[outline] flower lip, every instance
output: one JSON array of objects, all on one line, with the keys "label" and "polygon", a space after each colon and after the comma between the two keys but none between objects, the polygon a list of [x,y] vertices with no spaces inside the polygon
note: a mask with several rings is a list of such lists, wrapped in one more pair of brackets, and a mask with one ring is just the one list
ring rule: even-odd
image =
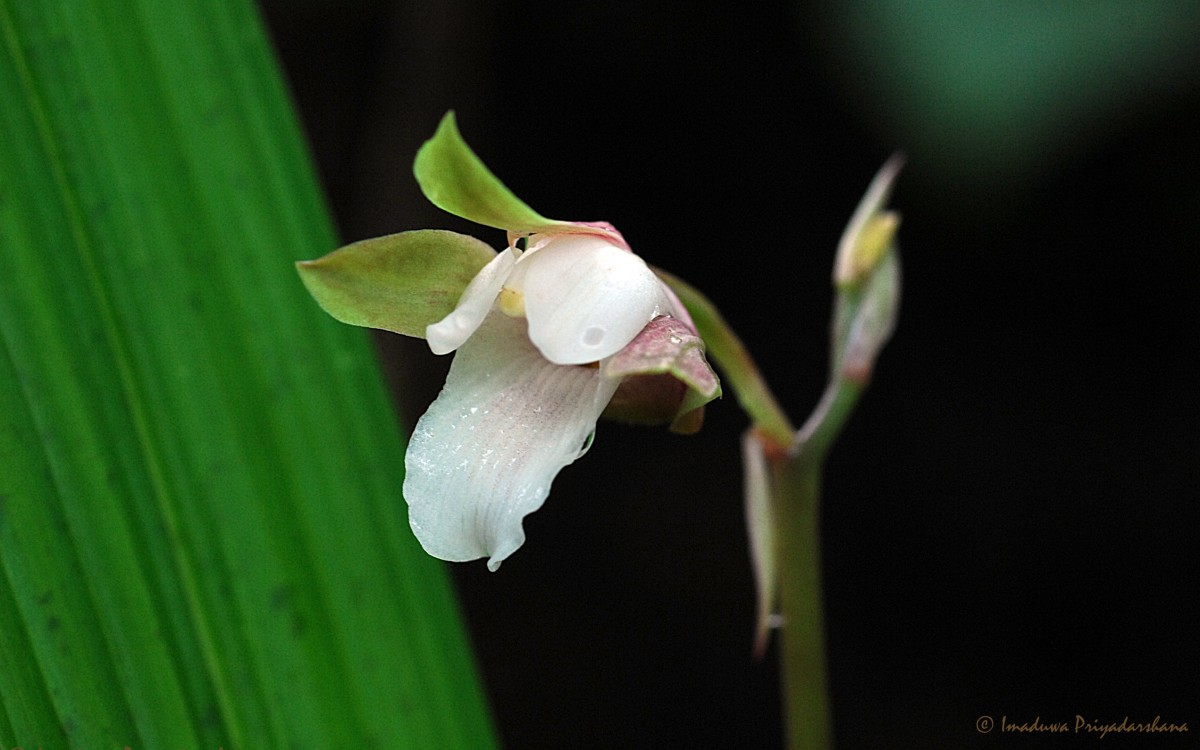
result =
[{"label": "flower lip", "polygon": [[443,560],[466,561],[489,556],[488,568],[494,570],[525,541],[522,518],[541,507],[558,472],[583,454],[598,419],[620,381],[603,375],[598,368],[558,366],[544,359],[528,339],[523,321],[493,311],[455,356],[443,391],[418,422],[406,454],[405,497],[409,505],[410,527],[428,553]]}]

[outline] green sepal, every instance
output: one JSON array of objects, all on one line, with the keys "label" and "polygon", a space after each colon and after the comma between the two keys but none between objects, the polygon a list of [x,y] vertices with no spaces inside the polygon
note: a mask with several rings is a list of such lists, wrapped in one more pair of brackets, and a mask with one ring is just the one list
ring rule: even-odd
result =
[{"label": "green sepal", "polygon": [[750,418],[753,426],[776,446],[787,446],[792,440],[794,429],[778,403],[747,349],[713,303],[697,289],[681,279],[659,268],[653,268],[654,272],[677,296],[690,314],[697,332],[705,343],[707,356],[721,371],[741,407]]},{"label": "green sepal", "polygon": [[447,212],[474,222],[520,235],[550,231],[578,231],[577,224],[545,218],[518,198],[489,170],[464,141],[457,127],[454,112],[450,110],[442,119],[433,137],[419,149],[412,169],[423,193],[433,204]]},{"label": "green sepal", "polygon": [[424,339],[426,326],[442,319],[453,310],[466,286],[497,253],[489,245],[475,238],[446,230],[416,230],[361,241],[343,247],[315,260],[297,262],[297,268],[305,286],[324,310],[342,323],[386,330]]}]

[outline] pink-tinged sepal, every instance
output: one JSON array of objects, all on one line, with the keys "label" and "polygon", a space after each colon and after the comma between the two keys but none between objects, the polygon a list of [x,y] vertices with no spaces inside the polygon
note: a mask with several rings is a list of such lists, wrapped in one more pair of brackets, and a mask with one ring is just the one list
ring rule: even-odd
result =
[{"label": "pink-tinged sepal", "polygon": [[604,416],[620,420],[642,424],[670,423],[673,430],[684,433],[696,432],[702,424],[703,406],[721,395],[720,380],[706,361],[704,343],[687,322],[671,316],[662,316],[653,320],[623,349],[602,364],[605,376],[624,379]]}]

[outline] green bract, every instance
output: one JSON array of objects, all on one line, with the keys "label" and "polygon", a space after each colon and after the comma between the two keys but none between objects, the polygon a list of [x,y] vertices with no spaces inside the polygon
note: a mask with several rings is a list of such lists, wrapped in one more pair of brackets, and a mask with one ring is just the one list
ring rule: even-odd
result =
[{"label": "green bract", "polygon": [[487,244],[472,237],[445,230],[416,230],[365,240],[343,247],[316,260],[297,262],[297,268],[307,288],[325,311],[338,320],[348,324],[387,330],[424,339],[426,326],[441,319],[451,312],[468,283],[497,253]]}]

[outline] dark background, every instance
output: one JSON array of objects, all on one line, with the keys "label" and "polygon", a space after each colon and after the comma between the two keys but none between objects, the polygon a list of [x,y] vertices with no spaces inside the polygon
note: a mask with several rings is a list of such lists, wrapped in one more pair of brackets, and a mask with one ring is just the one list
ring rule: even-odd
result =
[{"label": "dark background", "polygon": [[[909,156],[892,204],[903,213],[904,299],[896,338],[884,352],[873,384],[827,466],[824,527],[829,659],[839,748],[1057,746],[1090,740],[976,733],[979,715],[1018,721],[1131,720],[1189,722],[1189,735],[1106,738],[1110,744],[1191,747],[1199,735],[1197,400],[1200,122],[1199,5],[1167,2],[1098,3],[914,3],[538,2],[264,0],[263,7],[344,241],[421,227],[458,228],[501,246],[502,234],[442,214],[422,200],[411,177],[411,157],[451,107],[467,140],[514,192],[548,217],[611,220],[642,256],[705,289],[740,332],[796,423],[808,414],[824,383],[832,256],[841,229],[877,167],[896,149]],[[562,472],[544,509],[526,519],[528,542],[493,575],[480,562],[452,567],[501,734],[507,747],[779,747],[782,738],[774,647],[762,663],[751,659],[754,601],[742,516],[738,439],[746,420],[727,393],[697,437],[603,423],[589,456]],[[418,342],[388,336],[378,344],[406,426],[433,400],[448,365]]]}]

